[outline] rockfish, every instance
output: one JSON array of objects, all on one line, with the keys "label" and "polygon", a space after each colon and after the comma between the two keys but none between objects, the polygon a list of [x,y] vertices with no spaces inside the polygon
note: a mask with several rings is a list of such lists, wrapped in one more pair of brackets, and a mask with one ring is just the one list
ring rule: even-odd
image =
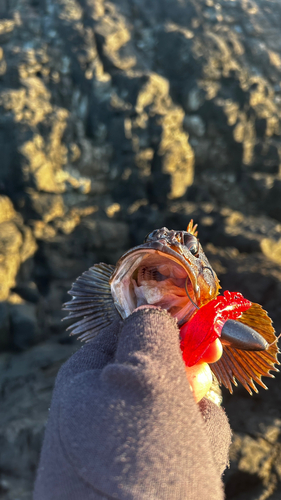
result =
[{"label": "rockfish", "polygon": [[250,302],[237,292],[225,292],[223,296],[218,295],[220,287],[218,278],[207,259],[197,237],[197,227],[191,219],[186,231],[169,230],[165,227],[153,231],[145,238],[144,243],[127,251],[114,266],[102,263],[96,264],[78,278],[68,293],[72,296],[72,300],[63,306],[69,313],[68,319],[81,318],[70,327],[72,335],[79,334],[81,340],[89,341],[99,333],[101,329],[111,324],[116,317],[116,309],[123,320],[128,317],[140,305],[153,305],[165,309],[177,320],[180,331],[180,344],[185,364],[191,366],[199,361],[213,341],[219,337],[223,347],[223,355],[218,361],[209,365],[220,385],[224,385],[232,394],[232,384],[237,385],[237,380],[251,393],[251,389],[258,393],[255,382],[266,388],[260,377],[273,377],[270,371],[278,371],[274,364],[279,364],[277,358],[277,338],[270,318],[260,305]]}]

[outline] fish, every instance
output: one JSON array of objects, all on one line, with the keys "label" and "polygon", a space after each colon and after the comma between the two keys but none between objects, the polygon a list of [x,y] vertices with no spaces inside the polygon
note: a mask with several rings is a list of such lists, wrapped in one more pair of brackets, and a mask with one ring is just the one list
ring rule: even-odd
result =
[{"label": "fish", "polygon": [[210,344],[219,336],[223,346],[223,353],[220,359],[210,365],[213,374],[219,385],[224,385],[231,393],[239,381],[249,393],[258,392],[255,383],[267,389],[261,377],[275,377],[270,371],[278,371],[275,365],[279,364],[277,357],[278,352],[277,339],[271,320],[265,310],[258,304],[250,302],[239,293],[226,291],[223,296],[219,295],[220,286],[218,277],[209,262],[198,239],[197,225],[191,219],[185,231],[170,230],[165,227],[154,230],[147,235],[143,243],[125,252],[115,266],[103,263],[95,264],[81,275],[73,284],[69,292],[72,297],[63,307],[68,313],[67,319],[76,321],[66,329],[71,330],[70,335],[79,335],[79,339],[87,342],[92,340],[102,329],[111,325],[116,319],[116,313],[124,320],[139,306],[151,305],[165,309],[176,319],[180,330],[179,343],[182,349],[184,361],[188,367],[198,361]]}]

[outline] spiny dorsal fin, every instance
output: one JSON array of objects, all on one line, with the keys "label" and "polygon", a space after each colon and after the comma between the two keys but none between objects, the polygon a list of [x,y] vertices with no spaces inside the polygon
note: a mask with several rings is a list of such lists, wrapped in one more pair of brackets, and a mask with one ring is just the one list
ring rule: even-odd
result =
[{"label": "spiny dorsal fin", "polygon": [[223,384],[232,393],[233,391],[232,384],[237,385],[237,380],[243,385],[250,394],[252,394],[252,389],[256,392],[258,392],[255,382],[264,388],[268,388],[261,380],[261,376],[273,378],[274,376],[269,371],[280,371],[274,366],[279,364],[277,357],[278,352],[277,339],[271,320],[264,309],[258,304],[253,303],[251,307],[246,311],[242,315],[238,320],[256,330],[270,345],[266,351],[243,351],[224,345],[223,354],[219,361],[209,366],[217,378],[220,385]]},{"label": "spiny dorsal fin", "polygon": [[187,232],[195,236],[196,237],[198,236],[198,232],[197,229],[198,225],[196,223],[194,226],[193,221],[193,219],[191,219],[187,227]]},{"label": "spiny dorsal fin", "polygon": [[97,335],[99,331],[112,323],[116,317],[116,309],[113,302],[109,280],[116,266],[100,263],[95,265],[81,275],[73,284],[71,289],[68,293],[72,296],[72,300],[64,304],[63,310],[68,311],[68,316],[63,319],[81,318],[66,329],[71,331],[70,335],[79,335],[79,339],[85,341],[89,341]]}]

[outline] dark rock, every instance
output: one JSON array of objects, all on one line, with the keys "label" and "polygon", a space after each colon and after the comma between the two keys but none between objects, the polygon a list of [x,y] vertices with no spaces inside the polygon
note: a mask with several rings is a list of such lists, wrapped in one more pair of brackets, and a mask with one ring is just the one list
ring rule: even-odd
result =
[{"label": "dark rock", "polygon": [[10,336],[10,320],[9,307],[7,303],[5,302],[0,302],[0,350],[4,349],[8,347],[9,347],[11,341]]},{"label": "dark rock", "polygon": [[264,203],[264,208],[269,215],[275,219],[279,221],[281,221],[281,209],[280,205],[281,193],[281,181],[276,179],[273,184],[272,188],[268,190]]},{"label": "dark rock", "polygon": [[19,295],[20,297],[28,302],[36,303],[39,301],[40,295],[35,283],[31,282],[32,283],[23,283],[16,286],[12,291]]},{"label": "dark rock", "polygon": [[195,135],[197,137],[203,137],[205,133],[205,125],[202,119],[199,115],[193,115],[189,116],[185,116],[183,123],[184,129],[191,134]]},{"label": "dark rock", "polygon": [[38,337],[39,332],[38,328],[38,324],[36,314],[36,306],[32,304],[12,304],[10,307],[11,327],[12,339],[12,343],[15,348],[22,350],[26,349],[35,343]]}]

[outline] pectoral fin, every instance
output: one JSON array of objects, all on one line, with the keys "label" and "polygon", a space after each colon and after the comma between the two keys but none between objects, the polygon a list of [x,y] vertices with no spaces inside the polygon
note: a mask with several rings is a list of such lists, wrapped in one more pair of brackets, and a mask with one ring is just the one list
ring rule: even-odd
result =
[{"label": "pectoral fin", "polygon": [[[220,385],[224,385],[232,394],[233,390],[232,384],[237,385],[237,380],[241,383],[251,395],[253,390],[258,393],[255,383],[259,384],[262,388],[267,388],[260,377],[266,377],[275,378],[269,371],[280,371],[274,366],[279,363],[277,357],[278,352],[277,339],[271,320],[259,304],[253,303],[251,307],[246,311],[242,315],[239,319],[233,322],[250,327],[250,332],[242,327],[239,331],[238,325],[233,328],[233,324],[227,325],[226,332],[222,337],[229,337],[231,343],[223,346],[223,355],[219,361],[210,365],[211,369],[218,380]],[[251,347],[254,341],[253,338],[256,338],[259,344],[263,345],[266,349],[258,350],[247,349],[245,345],[245,337]],[[238,330],[238,339],[235,343],[234,336],[234,328]],[[251,330],[257,333],[257,336],[253,335]],[[249,333],[250,337],[246,338]],[[264,338],[263,342],[260,337]]]},{"label": "pectoral fin", "polygon": [[69,316],[63,319],[81,318],[66,329],[71,331],[70,335],[79,335],[79,340],[88,341],[95,337],[100,331],[100,330],[113,323],[117,313],[113,302],[109,280],[116,266],[101,263],[95,265],[81,275],[74,283],[71,289],[68,293],[72,296],[72,300],[65,303],[63,309],[69,312]]}]

